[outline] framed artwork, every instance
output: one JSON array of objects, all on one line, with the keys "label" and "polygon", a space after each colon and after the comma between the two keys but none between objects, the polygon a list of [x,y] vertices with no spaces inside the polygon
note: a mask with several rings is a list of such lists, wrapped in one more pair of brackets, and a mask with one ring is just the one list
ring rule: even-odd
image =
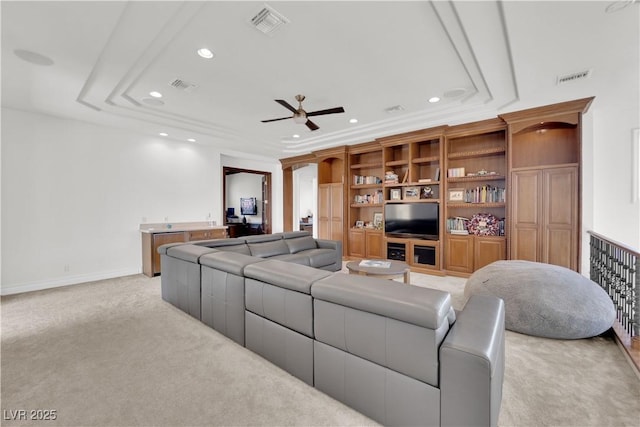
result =
[{"label": "framed artwork", "polygon": [[401,189],[395,188],[394,189],[390,189],[390,200],[401,200],[402,198],[402,194]]},{"label": "framed artwork", "polygon": [[420,187],[406,187],[405,186],[404,191],[403,199],[410,200],[419,199],[420,197]]},{"label": "framed artwork", "polygon": [[357,222],[356,220],[355,227],[358,228],[363,228],[364,226],[364,222],[360,220],[358,220]]},{"label": "framed artwork", "polygon": [[375,228],[381,228],[382,226],[383,218],[383,214],[380,212],[375,212],[373,218],[373,224]]},{"label": "framed artwork", "polygon": [[465,190],[462,188],[452,188],[448,190],[448,201],[455,202],[463,202],[464,200],[464,196]]}]

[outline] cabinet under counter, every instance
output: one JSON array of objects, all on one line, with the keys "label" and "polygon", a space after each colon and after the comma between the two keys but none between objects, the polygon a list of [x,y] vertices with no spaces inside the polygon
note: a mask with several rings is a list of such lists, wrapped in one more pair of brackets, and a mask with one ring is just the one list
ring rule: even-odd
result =
[{"label": "cabinet under counter", "polygon": [[152,277],[161,273],[161,258],[157,250],[161,245],[172,243],[179,243],[193,241],[215,239],[228,237],[227,226],[212,226],[207,222],[190,222],[186,223],[179,223],[141,224],[140,227],[142,246],[142,271],[146,276]]}]

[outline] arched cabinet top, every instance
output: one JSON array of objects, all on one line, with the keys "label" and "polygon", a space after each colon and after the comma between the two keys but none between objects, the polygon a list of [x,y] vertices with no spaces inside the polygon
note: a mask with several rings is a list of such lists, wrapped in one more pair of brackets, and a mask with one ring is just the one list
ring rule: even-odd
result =
[{"label": "arched cabinet top", "polygon": [[509,125],[511,135],[522,132],[536,131],[541,129],[560,128],[567,125],[576,127],[580,122],[580,116],[587,111],[594,97],[590,97],[577,100],[524,110],[516,112],[502,114],[498,116]]}]

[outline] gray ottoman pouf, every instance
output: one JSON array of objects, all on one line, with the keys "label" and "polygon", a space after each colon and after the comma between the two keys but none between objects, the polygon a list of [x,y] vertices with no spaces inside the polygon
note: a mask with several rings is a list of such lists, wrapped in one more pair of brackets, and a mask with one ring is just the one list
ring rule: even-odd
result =
[{"label": "gray ottoman pouf", "polygon": [[484,267],[472,274],[466,283],[464,293],[466,301],[472,295],[493,295],[503,299],[505,303],[505,325],[506,329],[525,334],[556,339],[577,339],[595,336],[604,332],[612,326],[616,316],[614,305],[605,291],[598,285],[584,276],[566,268],[548,264],[533,262],[512,260],[514,261],[498,261]]}]

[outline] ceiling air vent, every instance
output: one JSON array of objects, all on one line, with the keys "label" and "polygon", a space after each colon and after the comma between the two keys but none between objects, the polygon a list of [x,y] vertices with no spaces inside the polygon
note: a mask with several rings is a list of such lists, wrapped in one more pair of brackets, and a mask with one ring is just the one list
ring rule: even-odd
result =
[{"label": "ceiling air vent", "polygon": [[197,89],[197,85],[184,81],[180,79],[176,79],[168,84],[170,85],[170,86],[188,93],[192,92],[196,87]]},{"label": "ceiling air vent", "polygon": [[588,70],[582,71],[562,76],[558,76],[557,79],[557,85],[558,85],[579,80],[582,80],[587,78],[590,77],[592,70],[590,69]]},{"label": "ceiling air vent", "polygon": [[281,26],[290,22],[287,18],[270,7],[267,5],[250,20],[251,25],[258,30],[267,35],[271,35]]}]

